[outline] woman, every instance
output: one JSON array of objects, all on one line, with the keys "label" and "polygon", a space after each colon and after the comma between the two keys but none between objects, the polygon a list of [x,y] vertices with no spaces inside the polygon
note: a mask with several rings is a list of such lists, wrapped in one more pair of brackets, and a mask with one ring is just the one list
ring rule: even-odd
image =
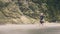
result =
[{"label": "woman", "polygon": [[43,24],[44,22],[44,14],[42,13],[40,13],[40,23]]}]

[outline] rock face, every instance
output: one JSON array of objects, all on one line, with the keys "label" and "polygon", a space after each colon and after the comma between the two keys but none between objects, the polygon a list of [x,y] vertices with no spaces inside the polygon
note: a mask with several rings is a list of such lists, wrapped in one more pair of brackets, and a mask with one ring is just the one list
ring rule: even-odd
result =
[{"label": "rock face", "polygon": [[[0,0],[0,23],[3,24],[7,23],[18,24],[23,24],[28,23],[26,24],[34,23],[38,23],[40,18],[41,17],[39,17],[41,12],[42,12],[46,15],[46,19],[47,21],[54,20],[59,20],[60,18],[60,8],[59,10],[60,6],[59,3],[60,3],[58,0],[48,0],[50,1],[46,0]],[[57,2],[58,4],[56,4]],[[53,3],[50,3],[51,2]],[[51,6],[50,7],[50,5],[51,5]]]},{"label": "rock face", "polygon": [[[31,23],[34,23],[36,20],[26,15],[29,15],[29,12],[34,13],[28,8],[29,5],[28,5],[28,2],[29,4],[32,3],[29,0],[26,1],[26,0],[0,0],[0,24],[31,24]],[[30,2],[30,3],[29,2]]]}]

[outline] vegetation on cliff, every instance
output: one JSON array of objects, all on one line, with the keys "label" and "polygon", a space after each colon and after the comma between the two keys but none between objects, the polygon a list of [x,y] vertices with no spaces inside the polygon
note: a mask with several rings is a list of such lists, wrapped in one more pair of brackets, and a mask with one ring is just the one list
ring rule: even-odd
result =
[{"label": "vegetation on cliff", "polygon": [[45,20],[47,21],[56,20],[60,20],[60,0],[0,0],[0,23],[4,23],[2,24],[7,23],[11,23],[22,24],[29,23],[27,24],[34,23],[39,23],[40,16],[39,18],[39,16],[42,11],[45,15]]}]

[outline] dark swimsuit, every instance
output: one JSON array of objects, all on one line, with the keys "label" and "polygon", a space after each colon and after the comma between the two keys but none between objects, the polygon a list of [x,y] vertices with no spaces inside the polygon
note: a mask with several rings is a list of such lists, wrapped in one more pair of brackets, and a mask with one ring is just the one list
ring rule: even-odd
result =
[{"label": "dark swimsuit", "polygon": [[44,17],[45,16],[40,16],[40,22],[41,24],[44,23],[43,19]]}]

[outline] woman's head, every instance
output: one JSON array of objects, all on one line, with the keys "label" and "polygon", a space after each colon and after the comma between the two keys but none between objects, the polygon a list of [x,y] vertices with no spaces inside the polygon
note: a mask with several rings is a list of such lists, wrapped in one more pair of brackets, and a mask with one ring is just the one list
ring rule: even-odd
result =
[{"label": "woman's head", "polygon": [[40,13],[40,15],[44,15],[44,13]]}]

